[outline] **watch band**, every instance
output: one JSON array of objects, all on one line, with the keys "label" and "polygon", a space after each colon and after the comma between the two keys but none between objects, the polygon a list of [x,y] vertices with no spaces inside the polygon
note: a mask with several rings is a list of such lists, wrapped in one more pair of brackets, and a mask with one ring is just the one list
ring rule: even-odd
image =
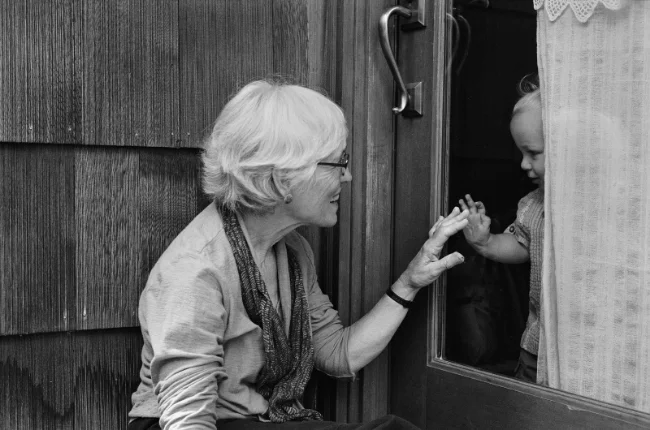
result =
[{"label": "watch band", "polygon": [[386,292],[386,295],[393,300],[405,308],[409,308],[413,306],[413,301],[406,300],[399,296],[394,292],[393,292],[391,287],[389,287]]}]

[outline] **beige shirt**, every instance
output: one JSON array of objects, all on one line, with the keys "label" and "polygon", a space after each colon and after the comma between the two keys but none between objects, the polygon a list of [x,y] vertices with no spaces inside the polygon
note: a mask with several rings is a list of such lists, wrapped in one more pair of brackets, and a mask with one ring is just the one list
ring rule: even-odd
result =
[{"label": "beige shirt", "polygon": [[[133,407],[129,417],[159,417],[162,429],[216,429],[216,419],[243,418],[263,419],[269,404],[255,389],[256,378],[264,362],[262,331],[249,319],[243,303],[237,267],[216,206],[212,204],[196,217],[170,245],[153,268],[140,299],[139,316],[144,343],[142,351],[141,384],[132,396]],[[299,261],[308,302],[316,368],[336,377],[353,377],[348,360],[349,329],[343,326],[328,297],[321,292],[316,277],[313,254],[305,239],[293,231],[275,246],[278,272],[278,292],[287,334],[289,329],[291,308],[291,295],[286,247],[291,247]]]}]

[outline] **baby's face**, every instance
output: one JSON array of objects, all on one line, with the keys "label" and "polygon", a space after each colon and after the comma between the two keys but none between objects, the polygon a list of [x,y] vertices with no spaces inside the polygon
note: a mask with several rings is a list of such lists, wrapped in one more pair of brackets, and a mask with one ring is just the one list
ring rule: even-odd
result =
[{"label": "baby's face", "polygon": [[522,152],[523,158],[521,163],[521,167],[532,181],[543,189],[544,185],[544,177],[545,171],[544,164],[545,160],[544,151],[544,143],[542,125],[541,107],[536,104],[532,104],[523,108],[523,110],[515,115],[511,121],[510,127],[512,135],[518,148]]}]

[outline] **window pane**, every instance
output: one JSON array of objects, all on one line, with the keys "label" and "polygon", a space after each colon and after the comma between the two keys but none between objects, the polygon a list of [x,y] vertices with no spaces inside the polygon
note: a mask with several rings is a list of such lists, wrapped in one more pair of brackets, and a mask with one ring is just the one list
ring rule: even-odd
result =
[{"label": "window pane", "polygon": [[[490,232],[501,233],[515,220],[518,201],[536,187],[520,168],[522,157],[513,140],[509,126],[512,109],[519,96],[517,92],[518,83],[525,75],[537,72],[536,41],[536,15],[531,2],[515,2],[493,1],[489,8],[463,6],[458,2],[454,15],[458,24],[458,36],[454,38],[456,55],[450,75],[450,164],[449,207],[457,206],[466,193],[484,204],[491,219]],[[467,243],[462,235],[456,235],[449,243],[450,250],[459,250],[466,258],[466,262],[450,271],[447,278],[445,355],[447,359],[513,377],[519,354],[520,342],[528,314],[529,264],[508,265],[491,261],[481,256]]]}]

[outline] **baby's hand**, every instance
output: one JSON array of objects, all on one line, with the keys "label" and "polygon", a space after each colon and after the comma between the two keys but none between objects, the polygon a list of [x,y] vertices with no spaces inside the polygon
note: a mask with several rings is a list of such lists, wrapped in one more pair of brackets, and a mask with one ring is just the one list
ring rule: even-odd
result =
[{"label": "baby's hand", "polygon": [[462,199],[459,200],[459,204],[463,210],[469,210],[468,223],[466,227],[463,230],[464,235],[469,244],[476,248],[476,247],[480,248],[486,246],[490,237],[490,229],[491,219],[486,214],[486,210],[484,204],[481,202],[474,202],[470,195],[466,194],[467,203]]}]

